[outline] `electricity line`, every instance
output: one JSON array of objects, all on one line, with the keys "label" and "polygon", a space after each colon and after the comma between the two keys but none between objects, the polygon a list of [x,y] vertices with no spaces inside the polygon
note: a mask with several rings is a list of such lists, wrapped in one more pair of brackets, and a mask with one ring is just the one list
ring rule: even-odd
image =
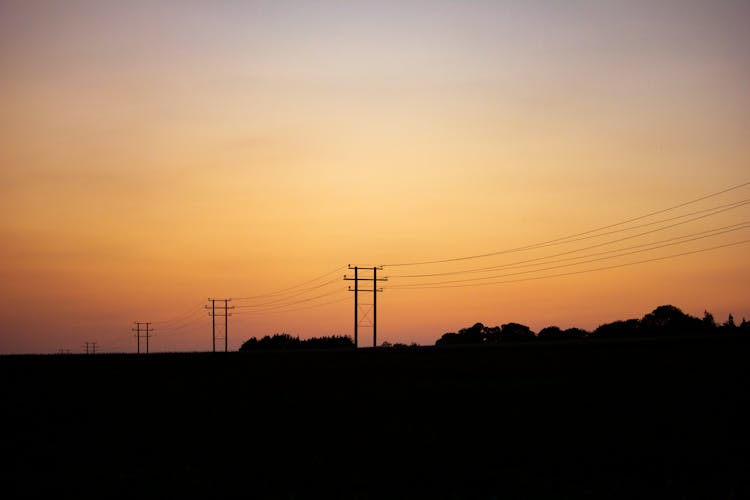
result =
[{"label": "electricity line", "polygon": [[232,298],[236,301],[241,300],[250,300],[254,299],[261,298],[278,295],[288,291],[296,289],[305,285],[309,284],[336,273],[340,272],[346,268],[346,266],[340,266],[335,269],[314,278],[295,285],[291,286],[272,292],[250,296]]},{"label": "electricity line", "polygon": [[204,303],[200,302],[190,308],[183,313],[164,320],[155,321],[152,323],[158,323],[161,329],[167,328],[173,324],[179,323],[188,318],[194,315],[196,311],[203,311],[203,307]]},{"label": "electricity line", "polygon": [[[334,279],[318,285],[313,286],[283,297],[268,301],[260,303],[243,305],[238,307],[264,307],[264,306],[286,301],[292,298],[307,294],[308,292],[330,285],[334,283],[340,283],[339,277]],[[234,300],[240,300],[239,298]]]},{"label": "electricity line", "polygon": [[205,311],[203,305],[201,305],[200,308],[193,311],[187,316],[181,320],[168,325],[160,327],[160,331],[168,331],[173,330],[180,329],[184,328],[184,326],[192,324],[201,319],[205,318]]},{"label": "electricity line", "polygon": [[[672,238],[654,242],[637,245],[590,254],[548,261],[538,264],[525,263],[517,265],[510,264],[498,267],[504,267],[510,269],[514,269],[538,265],[543,265],[600,256],[613,253],[619,254],[607,258],[613,258],[640,252],[644,252],[699,240],[721,235],[745,229],[750,228],[750,223],[746,222],[744,223],[735,225]],[[625,251],[641,248],[638,252],[627,252]],[[548,259],[556,256],[556,255],[532,260]],[[722,231],[719,229],[726,229]]]},{"label": "electricity line", "polygon": [[750,185],[750,181],[741,184],[666,208],[621,221],[616,223],[603,226],[582,232],[529,245],[487,253],[444,259],[384,264],[383,267],[390,267],[413,266],[446,263],[488,257],[507,253],[533,249],[554,244],[565,242],[580,237],[589,235],[619,226],[671,211],[703,201]]},{"label": "electricity line", "polygon": [[[650,243],[651,248],[642,249],[625,252],[621,249],[614,255],[603,257],[598,257],[583,261],[517,272],[490,276],[487,276],[429,283],[422,283],[419,285],[438,285],[485,280],[528,274],[574,266],[636,254],[646,252],[703,239],[731,232],[742,229],[750,228],[750,225],[735,229],[714,234],[699,236],[684,241],[668,243],[656,246]],[[588,256],[581,256],[573,258],[573,260],[577,260],[596,256],[596,253]],[[541,264],[546,265],[571,259],[562,259],[561,261],[554,261]],[[408,283],[403,285],[396,285],[393,287],[409,287]],[[612,253],[611,251],[599,253]]]},{"label": "electricity line", "polygon": [[[309,302],[317,299],[333,295],[337,293],[340,293],[344,290],[339,289],[327,293],[304,299],[298,300],[269,307],[265,309],[259,310],[245,311],[251,313],[258,313],[267,312],[297,304]],[[248,308],[253,306],[243,305],[235,306],[237,308]]]},{"label": "electricity line", "polygon": [[464,284],[430,285],[432,284],[394,285],[387,287],[387,289],[407,290],[411,290],[432,288],[436,289],[445,288],[460,288],[487,285],[506,284],[538,280],[551,278],[576,275],[625,267],[664,260],[701,253],[724,248],[750,243],[749,239],[706,248],[637,261],[590,269],[533,277],[510,280]]},{"label": "electricity line", "polygon": [[[552,258],[569,255],[620,242],[657,231],[658,230],[654,230],[627,237],[616,239],[601,243],[546,256],[529,259],[503,264],[485,267],[435,273],[416,274],[408,275],[391,275],[390,278],[418,278],[444,276],[462,274],[487,272],[500,269],[517,267],[527,267],[535,262],[545,261]],[[601,252],[599,254],[611,253],[665,243],[671,241],[695,237],[701,235],[722,231],[716,234],[722,234],[746,228],[750,221],[746,221],[741,223],[671,238],[654,242]],[[571,257],[571,259],[583,258],[587,256]],[[706,237],[713,236],[708,234]],[[592,254],[588,256],[598,255]]]},{"label": "electricity line", "polygon": [[188,328],[205,322],[206,317],[203,312],[200,316],[186,321],[180,324],[173,326],[169,328],[165,328],[161,330],[160,336],[170,336],[175,334],[179,331],[184,330]]},{"label": "electricity line", "polygon": [[350,300],[348,296],[343,298],[316,304],[298,308],[288,309],[282,309],[259,311],[251,311],[236,313],[234,314],[255,314],[278,313],[285,313],[294,312],[313,309]]}]

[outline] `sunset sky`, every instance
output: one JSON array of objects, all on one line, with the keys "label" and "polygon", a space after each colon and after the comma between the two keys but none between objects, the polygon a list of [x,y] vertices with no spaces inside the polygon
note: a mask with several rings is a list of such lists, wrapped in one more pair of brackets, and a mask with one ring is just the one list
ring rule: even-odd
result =
[{"label": "sunset sky", "polygon": [[[347,265],[384,265],[378,308],[378,342],[432,344],[443,334],[480,322],[491,326],[518,321],[537,331],[548,325],[592,329],[604,322],[642,316],[661,304],[672,304],[695,316],[709,309],[718,320],[750,318],[750,29],[750,2],[746,1],[250,1],[1,1],[0,8],[0,353],[82,352],[85,342],[97,342],[98,351],[135,352],[134,321],[152,322],[151,352],[211,350],[211,321],[204,308],[207,297],[232,298],[228,348],[235,351],[246,338],[284,332],[300,337],[353,334],[353,294],[347,291]],[[577,234],[581,236],[532,249],[508,251]],[[362,327],[360,345],[371,343],[371,329]]]}]

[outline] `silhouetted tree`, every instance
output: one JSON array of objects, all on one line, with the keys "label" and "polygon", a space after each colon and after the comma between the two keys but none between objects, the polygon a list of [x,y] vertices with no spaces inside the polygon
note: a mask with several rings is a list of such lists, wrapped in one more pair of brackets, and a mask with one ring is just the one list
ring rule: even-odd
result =
[{"label": "silhouetted tree", "polygon": [[537,337],[541,340],[558,340],[563,338],[563,331],[559,327],[555,326],[549,326],[544,328],[538,333]]},{"label": "silhouetted tree", "polygon": [[499,342],[501,339],[501,328],[496,326],[494,327],[487,327],[480,323],[476,323],[472,326],[467,328],[460,329],[457,333],[453,332],[445,333],[441,338],[436,341],[436,345],[450,345],[473,344],[490,344]]},{"label": "silhouetted tree", "polygon": [[476,323],[472,326],[467,328],[460,329],[457,333],[453,332],[445,333],[441,338],[436,341],[436,345],[450,345],[473,344],[482,344],[488,342],[488,329],[481,323]]},{"label": "silhouetted tree", "polygon": [[579,328],[571,328],[563,330],[556,326],[551,326],[543,329],[537,334],[537,338],[541,340],[554,340],[577,339],[585,338],[588,334],[588,332]]},{"label": "silhouetted tree", "polygon": [[684,313],[677,307],[670,305],[663,305],[658,307],[641,319],[639,331],[640,335],[645,336],[683,335],[701,333],[704,331],[704,321]]},{"label": "silhouetted tree", "polygon": [[717,327],[714,317],[710,312],[706,310],[702,319],[703,323],[704,329],[708,331],[714,331]]},{"label": "silhouetted tree", "polygon": [[521,341],[532,340],[536,338],[535,334],[528,326],[516,323],[507,323],[502,325],[501,326],[501,331],[500,336],[503,341]]},{"label": "silhouetted tree", "polygon": [[447,332],[442,335],[436,342],[435,344],[439,346],[441,345],[445,346],[450,345],[458,345],[462,343],[461,338],[457,333],[453,332]]},{"label": "silhouetted tree", "polygon": [[730,334],[737,333],[739,329],[736,324],[733,316],[730,312],[727,319],[719,328],[721,333],[726,333]]},{"label": "silhouetted tree", "polygon": [[500,342],[501,338],[502,330],[498,325],[493,327],[484,327],[485,342],[493,344]]},{"label": "silhouetted tree", "polygon": [[516,323],[508,323],[501,326],[487,327],[480,323],[475,323],[473,326],[459,330],[456,334],[452,332],[444,334],[441,338],[436,341],[436,345],[484,344],[494,344],[506,341],[515,341],[532,340],[536,338],[534,332],[527,326]]},{"label": "silhouetted tree", "polygon": [[634,337],[638,335],[639,323],[639,319],[630,319],[626,320],[619,320],[609,323],[603,324],[596,328],[592,335],[595,338],[623,338]]},{"label": "silhouetted tree", "polygon": [[563,335],[565,338],[572,339],[579,339],[588,337],[591,333],[586,330],[574,327],[564,330]]},{"label": "silhouetted tree", "polygon": [[477,343],[482,343],[486,340],[485,333],[485,326],[481,323],[475,323],[472,327],[466,328],[459,330],[458,334],[464,341],[464,343],[476,344]]},{"label": "silhouetted tree", "polygon": [[254,337],[251,338],[247,340],[240,346],[239,351],[245,351],[256,350],[258,345],[258,339]]}]

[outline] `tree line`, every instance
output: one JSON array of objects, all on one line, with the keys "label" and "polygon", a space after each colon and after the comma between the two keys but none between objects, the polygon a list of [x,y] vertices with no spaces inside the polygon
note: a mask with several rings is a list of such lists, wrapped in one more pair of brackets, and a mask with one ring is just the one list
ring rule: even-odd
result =
[{"label": "tree line", "polygon": [[[564,329],[554,326],[545,327],[537,333],[527,326],[519,323],[511,322],[491,327],[478,323],[458,331],[445,333],[435,342],[436,346],[476,344],[494,344],[511,341],[544,341],[592,338],[610,339],[617,338],[644,338],[651,337],[730,334],[750,333],[750,324],[743,318],[739,326],[730,313],[726,321],[718,324],[710,312],[706,311],[701,319],[685,313],[674,305],[662,305],[642,317],[615,321],[603,324],[591,331],[575,327]],[[250,338],[241,345],[239,351],[326,349],[355,348],[352,337],[344,335],[335,335],[302,339],[284,332],[259,338]],[[407,347],[407,344],[383,342],[380,347],[390,348]]]},{"label": "tree line", "polygon": [[649,337],[729,334],[750,333],[750,324],[743,318],[741,323],[737,325],[731,313],[725,322],[718,324],[710,312],[705,311],[703,318],[698,318],[685,313],[674,305],[662,305],[640,318],[621,320],[603,324],[592,331],[576,328],[562,329],[556,326],[549,326],[536,333],[527,326],[519,323],[507,323],[500,326],[489,327],[479,323],[455,332],[444,333],[434,344],[437,345],[494,344],[509,341],[536,341],[593,338],[644,338]]}]

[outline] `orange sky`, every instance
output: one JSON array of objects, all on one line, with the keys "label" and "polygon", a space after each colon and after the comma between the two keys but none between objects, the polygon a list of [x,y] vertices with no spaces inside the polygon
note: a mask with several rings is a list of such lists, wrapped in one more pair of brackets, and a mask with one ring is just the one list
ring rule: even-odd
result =
[{"label": "orange sky", "polygon": [[[352,333],[352,296],[342,278],[347,264],[370,265],[446,259],[488,253],[563,237],[681,204],[750,181],[750,60],[747,55],[749,6],[743,2],[546,2],[136,2],[2,2],[0,8],[0,271],[3,320],[0,353],[79,351],[95,340],[103,351],[135,351],[132,321],[154,321],[153,351],[211,349],[211,322],[202,309],[208,297],[250,297],[293,286],[335,270],[330,276],[277,295],[235,301],[228,342],[233,350],[249,337],[284,332],[303,337]],[[707,308],[722,322],[729,313],[750,318],[748,244],[709,249],[748,240],[749,206],[737,205],[688,223],[686,214],[750,200],[750,187],[746,186],[617,229],[653,222],[652,226],[553,247],[442,264],[384,268],[386,276],[462,271],[541,258],[518,279],[581,271],[695,251],[693,255],[568,276],[456,288],[405,289],[404,285],[507,274],[507,270],[429,278],[391,278],[379,298],[379,340],[431,345],[441,334],[480,322],[494,326],[514,320],[538,330],[551,324],[592,329],[602,322],[640,316],[667,302],[699,317]],[[576,250],[575,256],[619,249],[619,257],[544,272],[555,254]],[[669,246],[624,256],[627,247],[668,241]],[[658,231],[590,250],[586,247],[651,229]],[[680,216],[682,224],[668,230],[655,221]]]}]

